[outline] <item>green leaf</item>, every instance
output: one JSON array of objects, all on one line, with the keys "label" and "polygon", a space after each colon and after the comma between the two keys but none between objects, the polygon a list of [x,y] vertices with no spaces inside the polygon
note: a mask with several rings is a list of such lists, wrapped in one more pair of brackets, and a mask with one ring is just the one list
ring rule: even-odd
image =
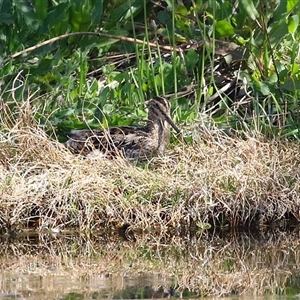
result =
[{"label": "green leaf", "polygon": [[272,14],[273,23],[282,21],[283,20],[286,18],[286,2],[284,1],[280,1],[276,9]]},{"label": "green leaf", "polygon": [[135,17],[139,12],[143,12],[144,8],[144,1],[137,0],[132,3],[132,1],[126,1],[113,10],[109,17],[109,22],[106,23],[104,28],[107,30],[112,29],[118,22],[122,21],[131,20],[131,18]]},{"label": "green leaf", "polygon": [[89,2],[87,1],[86,3],[78,7],[77,7],[74,2],[71,7],[70,14],[70,22],[72,25],[72,31],[85,31],[89,30],[92,21],[91,20],[91,9],[92,9]]},{"label": "green leaf", "polygon": [[286,11],[288,13],[292,11],[290,10],[294,10],[293,9],[299,1],[297,0],[287,0]]},{"label": "green leaf", "polygon": [[227,21],[225,20],[221,20],[216,22],[215,27],[218,33],[223,37],[230,37],[234,35],[234,30],[233,26]]},{"label": "green leaf", "polygon": [[[103,37],[101,37],[97,39],[97,45],[99,48],[103,48],[104,47],[118,42],[118,39]],[[128,37],[128,32],[120,29],[121,30],[112,30],[106,33],[113,35],[117,35],[126,37],[127,35]]]},{"label": "green leaf", "polygon": [[289,18],[288,31],[292,34],[294,34],[296,31],[298,27],[299,23],[299,19],[298,15],[293,15],[293,16]]},{"label": "green leaf", "polygon": [[24,0],[14,0],[15,5],[18,12],[23,16],[24,20],[27,25],[31,25],[37,20],[36,15],[34,12]]},{"label": "green leaf", "polygon": [[291,65],[292,69],[292,75],[291,73],[292,76],[298,73],[299,71],[299,65],[296,63],[294,63]]},{"label": "green leaf", "polygon": [[190,49],[187,53],[185,57],[186,67],[189,69],[193,69],[197,66],[199,57],[198,56],[198,55],[194,49]]},{"label": "green leaf", "polygon": [[[102,110],[107,101],[108,98],[109,100],[109,94],[110,90],[107,86],[103,88],[99,94],[98,104],[97,106],[100,111],[101,109],[101,117],[103,117],[102,114]],[[96,116],[96,113],[95,114]]]},{"label": "green leaf", "polygon": [[14,18],[12,14],[5,13],[1,13],[0,16],[0,24],[8,24],[6,25],[13,24],[14,22]]},{"label": "green leaf", "polygon": [[240,2],[241,6],[247,13],[249,17],[253,20],[257,19],[259,15],[259,14],[255,7],[253,3],[253,1],[249,0],[241,0]]},{"label": "green leaf", "polygon": [[98,1],[96,0],[92,11],[92,19],[91,17],[92,24],[93,26],[98,25],[102,24],[101,23],[103,11],[103,1]]},{"label": "green leaf", "polygon": [[176,11],[178,13],[182,15],[183,16],[184,16],[188,15],[188,11],[186,7],[183,5],[178,5]]},{"label": "green leaf", "polygon": [[42,21],[46,18],[47,14],[48,6],[48,1],[42,0],[35,0],[34,4],[36,13],[41,22]]},{"label": "green leaf", "polygon": [[291,77],[290,79],[285,82],[285,83],[281,85],[281,88],[285,89],[285,90],[290,92],[294,92],[298,90],[300,90],[300,80],[293,80]]},{"label": "green leaf", "polygon": [[56,36],[62,34],[66,32],[69,26],[69,19],[70,3],[61,3],[54,7],[49,13],[47,17],[44,21],[44,24],[49,32],[51,33],[51,36]]},{"label": "green leaf", "polygon": [[271,94],[270,89],[267,83],[263,82],[259,82],[259,89],[264,96],[266,96],[270,94],[270,92]]},{"label": "green leaf", "polygon": [[165,26],[170,26],[172,24],[172,20],[170,16],[167,11],[159,11],[157,14],[157,18],[161,23],[167,25]]},{"label": "green leaf", "polygon": [[288,34],[288,24],[285,22],[280,22],[278,26],[278,24],[273,24],[271,28],[270,26],[270,36],[269,38],[272,46],[282,41],[284,37]]},{"label": "green leaf", "polygon": [[237,36],[235,37],[237,44],[244,46],[245,45],[247,41],[241,36]]}]

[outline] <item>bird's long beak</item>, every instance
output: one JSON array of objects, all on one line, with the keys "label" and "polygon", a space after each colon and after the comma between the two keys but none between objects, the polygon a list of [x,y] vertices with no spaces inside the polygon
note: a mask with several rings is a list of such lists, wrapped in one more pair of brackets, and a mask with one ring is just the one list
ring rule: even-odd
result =
[{"label": "bird's long beak", "polygon": [[[164,118],[171,126],[176,132],[178,134],[182,135],[181,131],[180,130],[175,124],[171,118],[163,111],[160,108],[160,113],[162,114]],[[167,101],[166,98],[158,96],[157,95],[154,99]],[[147,100],[149,101],[146,101],[146,105],[149,109],[149,106],[151,102],[151,100]],[[186,142],[184,138],[183,136],[184,141]]]},{"label": "bird's long beak", "polygon": [[180,129],[177,127],[170,117],[166,116],[165,117],[166,121],[170,124],[175,131],[179,134],[181,133]]}]

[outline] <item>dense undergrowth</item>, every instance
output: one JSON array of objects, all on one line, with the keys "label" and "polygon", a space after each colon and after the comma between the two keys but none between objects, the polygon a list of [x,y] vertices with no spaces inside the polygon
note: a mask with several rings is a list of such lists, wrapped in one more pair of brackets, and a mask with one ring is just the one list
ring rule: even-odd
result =
[{"label": "dense undergrowth", "polygon": [[[186,1],[182,3],[174,1],[71,1],[16,0],[3,2],[0,6],[2,41],[0,49],[1,109],[10,109],[13,115],[15,106],[21,106],[29,100],[38,122],[51,135],[55,131],[62,140],[65,133],[74,128],[99,127],[99,123],[106,125],[131,124],[145,117],[144,100],[157,95],[169,95],[172,104],[174,120],[179,124],[197,124],[204,116],[209,116],[221,127],[242,130],[255,130],[270,136],[298,138],[299,120],[298,104],[300,79],[299,60],[299,1],[262,1],[258,0],[236,1]],[[11,102],[11,91],[13,91],[15,101]]]},{"label": "dense undergrowth", "polygon": [[[203,1],[178,3],[174,1],[87,1],[36,1],[15,0],[1,2],[0,85],[0,185],[0,225],[3,230],[28,227],[75,228],[85,231],[107,226],[146,228],[158,225],[160,231],[186,226],[198,230],[212,226],[247,227],[274,224],[285,226],[284,219],[294,224],[299,218],[299,79],[299,1]],[[173,119],[182,127],[189,144],[183,145],[174,136],[172,145],[166,154],[140,165],[131,164],[121,158],[111,161],[94,157],[73,157],[58,141],[64,141],[66,132],[72,129],[137,123],[146,117],[143,101],[157,95],[165,95],[171,100]]]}]

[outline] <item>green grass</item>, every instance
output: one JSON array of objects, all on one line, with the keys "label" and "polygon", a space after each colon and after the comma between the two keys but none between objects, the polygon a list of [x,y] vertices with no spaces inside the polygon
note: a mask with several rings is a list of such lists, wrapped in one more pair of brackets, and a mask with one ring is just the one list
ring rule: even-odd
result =
[{"label": "green grass", "polygon": [[[165,8],[143,1],[133,1],[131,5],[124,1],[86,5],[78,5],[67,0],[59,4],[49,1],[47,6],[40,7],[37,2],[29,10],[25,1],[19,1],[1,8],[7,15],[1,26],[6,35],[1,37],[4,43],[0,51],[2,59],[0,74],[1,78],[1,96],[4,102],[10,102],[10,90],[14,90],[14,102],[10,105],[10,109],[27,101],[26,97],[34,91],[36,96],[31,102],[37,119],[47,132],[52,134],[54,129],[61,139],[68,130],[76,128],[97,127],[101,123],[106,125],[132,124],[144,116],[143,101],[157,95],[171,94],[174,120],[180,124],[196,124],[201,116],[199,112],[206,114],[222,128],[230,127],[242,131],[248,129],[258,131],[271,137],[286,137],[298,139],[299,118],[298,114],[299,82],[299,34],[297,30],[299,5],[298,1],[279,2],[243,1],[235,9],[230,0],[184,6],[168,1]],[[240,93],[231,93],[225,87],[230,83],[234,89],[237,79],[240,84],[245,83]],[[241,48],[228,51],[228,42],[235,42]],[[229,53],[224,60],[217,58],[220,53]],[[187,44],[193,47],[189,50],[184,49]]]}]

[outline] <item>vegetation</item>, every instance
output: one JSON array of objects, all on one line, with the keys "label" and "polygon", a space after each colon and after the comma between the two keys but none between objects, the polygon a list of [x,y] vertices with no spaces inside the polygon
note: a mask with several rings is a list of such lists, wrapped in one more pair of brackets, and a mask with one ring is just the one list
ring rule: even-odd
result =
[{"label": "vegetation", "polygon": [[[112,161],[94,156],[90,156],[86,158],[73,156],[68,150],[56,142],[51,142],[41,129],[22,126],[10,130],[9,134],[2,134],[2,142],[0,156],[2,163],[1,172],[1,185],[0,220],[2,228],[14,230],[28,227],[51,228],[57,230],[77,227],[82,232],[89,232],[108,227],[142,229],[146,231],[153,227],[157,228],[158,233],[174,232],[180,228],[188,228],[201,231],[213,227],[229,228],[236,227],[258,227],[272,224],[284,228],[299,219],[300,187],[299,183],[300,145],[289,142],[273,142],[249,136],[245,139],[223,135],[217,130],[215,134],[211,131],[206,141],[199,141],[192,145],[179,145],[169,151],[162,157],[157,157],[141,166],[135,166],[120,157]],[[199,127],[195,131],[199,135]]]},{"label": "vegetation", "polygon": [[[15,0],[0,2],[0,54],[1,60],[0,81],[0,144],[1,208],[0,225],[7,230],[26,226],[76,228],[90,230],[103,226],[148,228],[159,223],[162,231],[182,225],[202,229],[212,226],[231,227],[267,224],[287,218],[291,221],[298,220],[299,194],[299,146],[296,142],[299,135],[299,87],[300,81],[299,58],[299,1],[231,1],[128,1]],[[173,148],[163,157],[155,158],[141,166],[132,165],[121,159],[111,160],[75,157],[59,144],[70,129],[137,123],[145,117],[144,100],[156,95],[168,95],[172,104],[174,121],[182,126],[189,145],[183,145],[173,136]]]},{"label": "vegetation", "polygon": [[59,136],[73,128],[99,127],[99,123],[106,125],[129,124],[145,117],[144,100],[156,95],[171,95],[175,121],[181,125],[199,123],[205,114],[207,122],[216,122],[219,127],[258,131],[273,136],[298,138],[299,118],[298,105],[300,80],[299,59],[299,1],[264,1],[260,0],[238,1],[185,1],[184,5],[178,1],[94,1],[48,0],[15,0],[1,2],[1,46],[0,50],[1,64],[1,94],[3,110],[10,116],[15,116],[24,103],[30,105],[38,122],[48,134],[53,134],[53,129]]},{"label": "vegetation", "polygon": [[[298,293],[297,280],[290,276],[298,269],[298,237],[295,230],[290,235],[282,234],[280,230],[292,229],[299,221],[300,189],[299,155],[300,37],[299,25],[300,1],[228,0],[179,1],[121,0],[0,0],[0,200],[1,280],[14,285],[2,288],[8,291],[23,291],[19,280],[3,280],[7,271],[16,270],[20,274],[39,275],[38,283],[48,282],[45,290],[52,290],[57,299],[57,286],[51,289],[53,269],[78,282],[86,278],[118,276],[152,273],[166,280],[172,279],[172,289],[176,296]],[[164,95],[171,100],[173,120],[182,128],[187,144],[181,142],[181,137],[173,136],[170,148],[164,155],[142,163],[131,163],[120,157],[110,160],[93,155],[85,157],[72,155],[62,144],[68,131],[75,129],[137,124],[146,117],[144,101],[156,95]],[[233,228],[246,228],[260,233],[260,241],[242,235],[239,241],[232,233]],[[96,291],[88,287],[87,298],[117,294],[118,286],[100,295],[98,285]],[[38,242],[23,236],[28,229],[40,233]],[[50,238],[49,233],[60,232],[66,241]],[[68,230],[75,230],[79,237],[67,236]],[[266,229],[276,228],[278,239]],[[214,234],[219,228],[225,238]],[[167,296],[153,293],[148,298]],[[132,290],[127,290],[129,297],[133,298]],[[152,285],[148,291],[158,291]],[[245,238],[249,244],[240,243]],[[66,273],[69,266],[72,273]]]}]

